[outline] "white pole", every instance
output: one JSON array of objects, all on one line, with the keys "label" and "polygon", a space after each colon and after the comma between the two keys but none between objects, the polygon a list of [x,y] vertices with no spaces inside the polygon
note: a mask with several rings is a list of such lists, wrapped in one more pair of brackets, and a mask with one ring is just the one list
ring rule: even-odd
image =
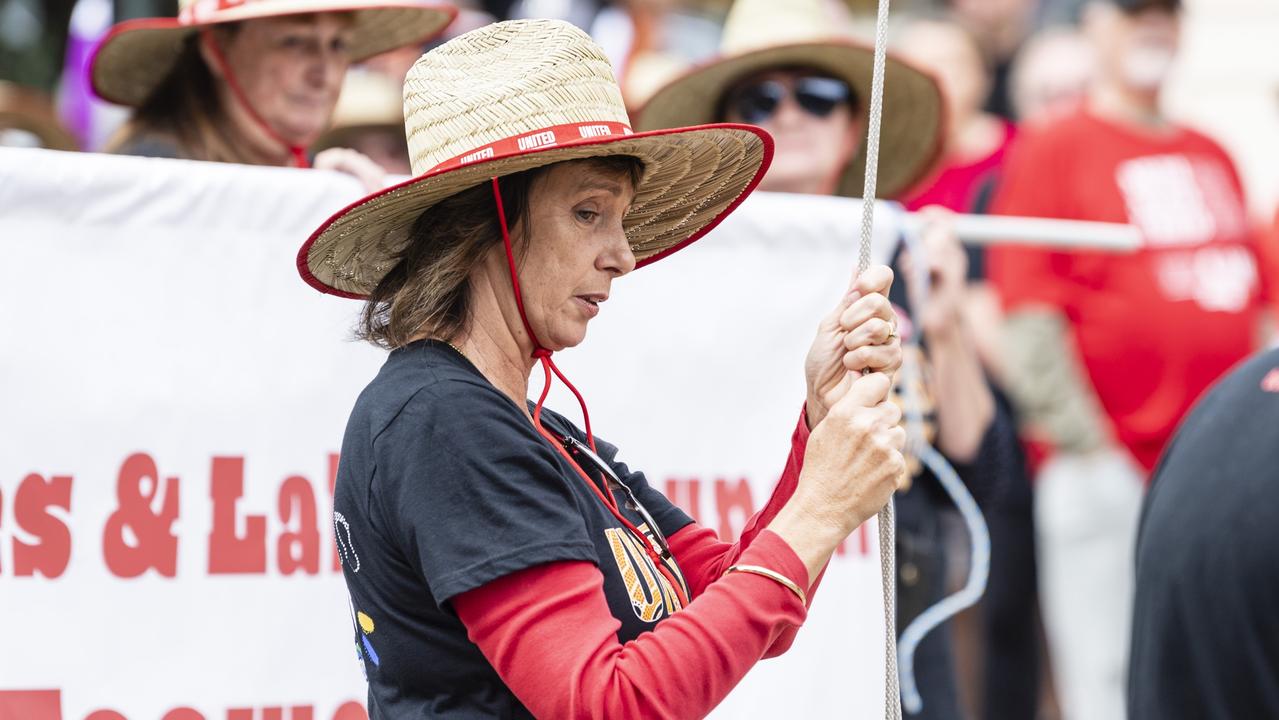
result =
[{"label": "white pole", "polygon": [[[1140,231],[1133,225],[1113,223],[1006,216],[955,214],[952,218],[955,232],[961,241],[976,245],[1028,245],[1070,249],[1097,250],[1123,253],[1136,251],[1142,245]],[[918,234],[927,222],[922,214],[906,213],[902,221],[904,231]]]}]

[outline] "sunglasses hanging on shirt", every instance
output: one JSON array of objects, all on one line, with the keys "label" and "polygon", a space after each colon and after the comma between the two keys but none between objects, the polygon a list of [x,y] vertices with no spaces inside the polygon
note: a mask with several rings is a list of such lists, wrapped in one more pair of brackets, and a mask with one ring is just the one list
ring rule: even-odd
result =
[{"label": "sunglasses hanging on shirt", "polygon": [[800,76],[791,83],[774,80],[763,80],[744,84],[730,93],[725,108],[734,112],[743,121],[749,124],[758,124],[772,118],[787,96],[791,96],[801,110],[812,116],[820,118],[826,117],[840,105],[851,105],[853,94],[848,84],[839,79],[823,76]]},{"label": "sunglasses hanging on shirt", "polygon": [[[620,490],[624,494],[626,505],[640,516],[644,522],[639,528],[647,540],[655,547],[662,560],[673,565],[673,558],[668,541],[655,520],[635,495],[631,488],[621,480],[607,463],[587,445],[570,436],[559,436],[562,446],[572,455],[575,462],[584,459],[588,465],[599,474],[599,488],[615,503],[613,490]],[[688,589],[682,576],[677,572],[673,575],[684,595],[683,602],[687,603]],[[578,462],[579,468],[583,464]]]}]

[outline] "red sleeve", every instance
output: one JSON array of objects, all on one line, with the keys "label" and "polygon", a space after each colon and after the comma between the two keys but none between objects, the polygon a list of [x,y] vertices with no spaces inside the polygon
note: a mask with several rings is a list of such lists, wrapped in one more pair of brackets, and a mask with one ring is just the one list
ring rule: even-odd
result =
[{"label": "red sleeve", "polygon": [[719,578],[728,567],[732,565],[753,540],[772,520],[793,494],[797,486],[809,434],[805,413],[801,412],[797,425],[792,435],[791,448],[782,474],[766,506],[748,520],[738,541],[733,543],[722,542],[714,531],[696,524],[684,527],[669,538],[671,550],[694,597]]},{"label": "red sleeve", "polygon": [[[772,580],[750,573],[732,573],[713,583],[689,605],[631,642],[621,644],[616,634],[620,624],[610,613],[603,589],[603,577],[593,563],[559,562],[525,569],[454,597],[453,606],[476,644],[505,683],[534,716],[561,718],[701,718],[719,703],[782,633],[796,629],[806,618],[806,609],[793,592]],[[808,580],[804,564],[779,535],[763,531],[742,555],[741,562],[772,568],[804,587]]]},{"label": "red sleeve", "polygon": [[[687,525],[669,538],[670,548],[694,597],[698,596],[712,583],[721,577],[726,569],[736,562],[758,534],[765,529],[791,497],[797,486],[809,435],[805,412],[801,411],[797,425],[792,436],[791,448],[782,475],[765,507],[750,518],[736,544],[722,541],[714,531],[696,524]],[[780,636],[767,650],[764,657],[775,657],[788,650],[794,639],[797,628],[792,628]],[[824,574],[824,569],[806,590],[810,606]]]},{"label": "red sleeve", "polygon": [[[1048,130],[1025,131],[1016,138],[1011,146],[1000,185],[991,207],[992,214],[1029,217],[1070,218],[1071,214],[1065,205],[1063,193],[1067,172],[1056,151],[1057,140]],[[999,294],[1006,310],[1013,310],[1019,306],[1041,304],[1062,308],[1064,299],[1059,277],[1066,259],[1064,255],[1035,248],[997,245],[987,248],[987,276]]]}]

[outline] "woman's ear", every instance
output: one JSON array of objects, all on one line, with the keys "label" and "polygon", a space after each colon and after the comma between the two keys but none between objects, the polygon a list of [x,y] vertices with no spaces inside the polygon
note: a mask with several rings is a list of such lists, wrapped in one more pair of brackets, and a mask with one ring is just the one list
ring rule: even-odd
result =
[{"label": "woman's ear", "polygon": [[198,48],[201,58],[211,74],[218,80],[225,80],[223,69],[219,60],[217,51],[211,45],[217,41],[210,29],[205,29],[198,32],[197,40]]},{"label": "woman's ear", "polygon": [[225,72],[224,63],[227,52],[228,40],[232,37],[232,33],[225,31],[221,28],[214,27],[202,29],[199,33],[197,39],[198,48],[201,58],[214,78],[220,81],[225,81]]}]

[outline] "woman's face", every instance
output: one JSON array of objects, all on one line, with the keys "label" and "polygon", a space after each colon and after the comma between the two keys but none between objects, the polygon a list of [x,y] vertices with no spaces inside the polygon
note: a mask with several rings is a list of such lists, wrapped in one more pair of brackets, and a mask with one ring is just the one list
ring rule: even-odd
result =
[{"label": "woman's face", "polygon": [[[328,13],[253,20],[242,23],[238,31],[222,39],[226,61],[254,111],[279,135],[290,144],[304,146],[311,144],[327,127],[341,89],[343,78],[350,63],[348,43],[352,20],[348,15]],[[227,97],[233,121],[238,124],[253,123],[233,99]],[[257,128],[243,128],[251,135]]]},{"label": "woman's face", "polygon": [[[623,229],[623,218],[635,197],[629,174],[586,161],[559,162],[534,179],[529,193],[528,228],[521,222],[511,229],[513,238],[522,237],[526,241],[517,246],[520,284],[529,324],[542,344],[553,352],[580,344],[585,336],[587,325],[610,295],[612,281],[634,269],[636,262]],[[511,324],[522,330],[517,314]],[[504,268],[506,261],[499,246],[500,262]]]},{"label": "woman's face", "polygon": [[[724,119],[729,122],[754,124],[766,130],[774,138],[775,152],[771,166],[759,185],[759,190],[826,195],[836,191],[845,168],[852,162],[860,145],[863,123],[846,85],[819,72],[787,69],[760,73],[739,82],[725,94]],[[840,92],[846,97],[840,101]]]}]

